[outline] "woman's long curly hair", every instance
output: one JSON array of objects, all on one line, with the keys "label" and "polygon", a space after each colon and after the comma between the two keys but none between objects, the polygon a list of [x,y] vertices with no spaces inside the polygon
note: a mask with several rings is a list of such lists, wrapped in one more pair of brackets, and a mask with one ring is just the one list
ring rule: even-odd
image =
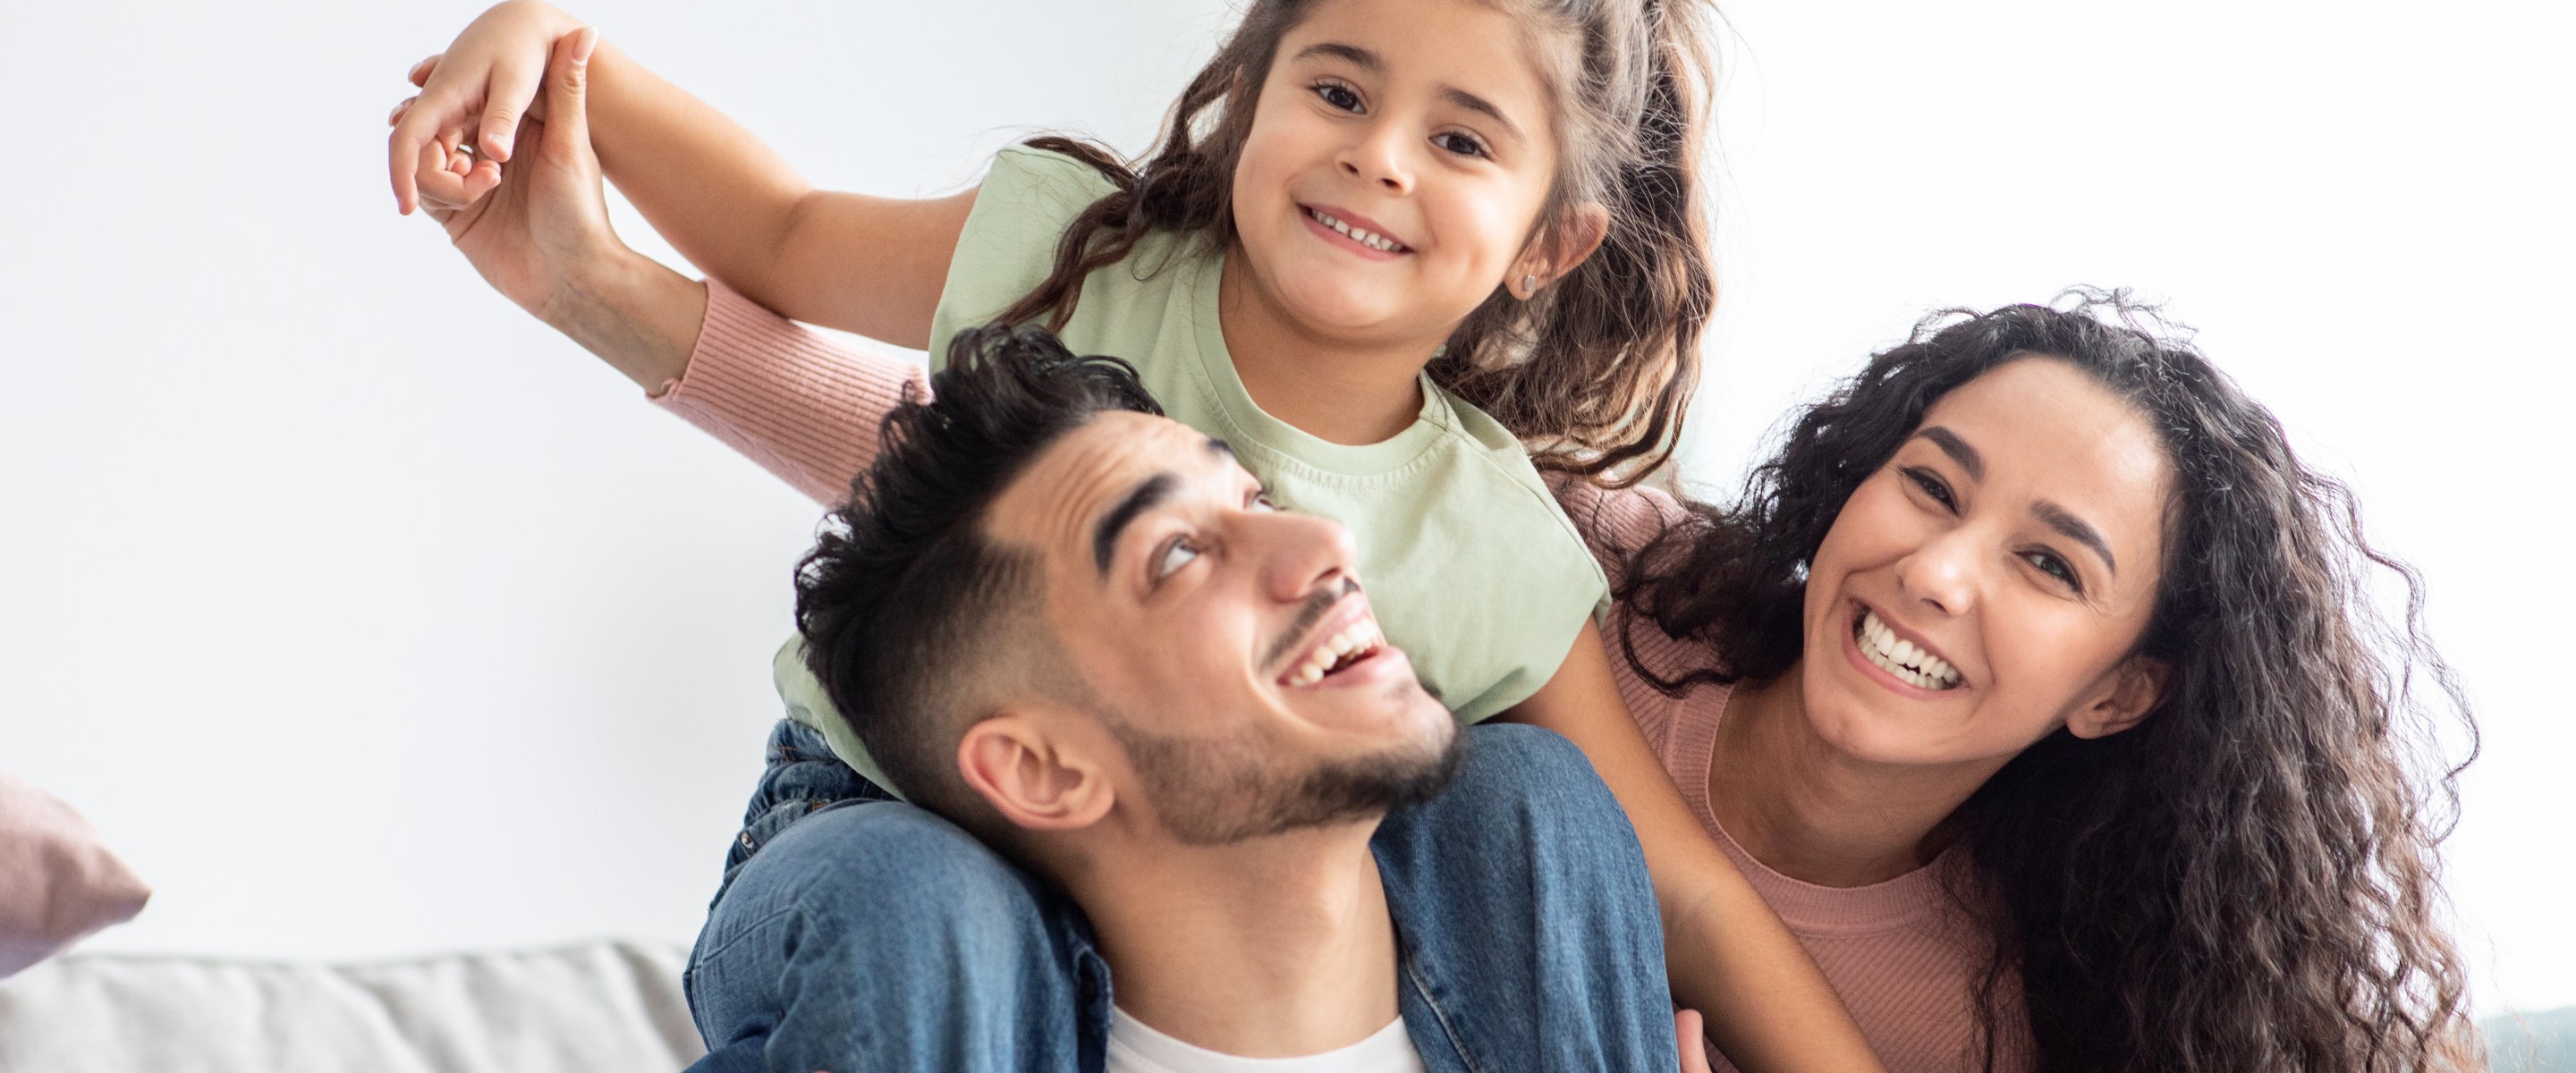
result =
[{"label": "woman's long curly hair", "polygon": [[[1552,93],[1561,170],[1532,235],[1558,235],[1587,209],[1606,213],[1607,233],[1591,257],[1524,303],[1500,287],[1459,324],[1426,370],[1436,383],[1489,414],[1530,445],[1542,468],[1633,479],[1663,464],[1677,439],[1699,370],[1698,339],[1716,298],[1697,172],[1709,67],[1691,0],[1488,0],[1530,26],[1543,77]],[[1060,241],[1050,276],[1000,316],[1007,323],[1045,318],[1057,330],[1071,317],[1088,274],[1125,260],[1154,231],[1179,232],[1225,246],[1236,238],[1230,189],[1258,98],[1282,38],[1304,20],[1316,0],[1252,0],[1239,24],[1172,109],[1154,154],[1133,168],[1096,144],[1050,135],[1026,143],[1085,161],[1117,187],[1074,218]]]},{"label": "woman's long curly hair", "polygon": [[[1626,646],[1633,667],[1675,694],[1694,681],[1770,680],[1800,658],[1804,571],[1855,488],[1883,466],[1942,395],[2005,363],[2041,354],[2076,367],[2134,407],[2158,434],[2171,472],[2162,579],[2152,617],[2134,651],[2169,667],[2168,690],[2151,716],[2131,731],[2086,741],[2059,729],[2006,764],[1945,823],[1971,864],[1959,900],[1986,921],[1996,943],[1979,1000],[1992,1042],[2015,976],[2041,1070],[2432,1070],[2476,1067],[2459,956],[2439,923],[2435,846],[2456,816],[2456,767],[2441,766],[2442,730],[2458,729],[2473,758],[2476,728],[2449,669],[2421,632],[2419,577],[2366,543],[2349,489],[2297,460],[2273,415],[2122,295],[2083,292],[2073,309],[2022,306],[1938,315],[1788,427],[1780,453],[1756,469],[1733,507],[1699,505],[1632,555],[1621,600],[1672,635],[1709,641],[1731,665],[1660,679]],[[2403,583],[2404,617],[2388,624],[2371,612],[2376,579]]]}]

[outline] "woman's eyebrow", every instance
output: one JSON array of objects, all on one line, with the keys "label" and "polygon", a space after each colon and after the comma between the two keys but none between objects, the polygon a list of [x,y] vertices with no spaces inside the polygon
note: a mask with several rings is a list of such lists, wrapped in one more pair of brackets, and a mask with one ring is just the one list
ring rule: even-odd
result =
[{"label": "woman's eyebrow", "polygon": [[1972,479],[1982,481],[1985,473],[1981,454],[1955,433],[1943,426],[1928,426],[1919,431],[1915,436],[1931,441],[1966,471]]},{"label": "woman's eyebrow", "polygon": [[2049,500],[2040,500],[2032,503],[2031,512],[2052,529],[2067,537],[2085,545],[2099,555],[2112,575],[2116,577],[2116,561],[2106,542],[2093,527],[2063,507]]}]

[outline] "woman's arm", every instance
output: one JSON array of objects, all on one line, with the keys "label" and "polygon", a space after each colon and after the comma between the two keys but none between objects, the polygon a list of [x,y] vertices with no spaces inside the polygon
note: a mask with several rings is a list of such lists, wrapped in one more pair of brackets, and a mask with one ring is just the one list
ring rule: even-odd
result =
[{"label": "woman's arm", "polygon": [[1550,682],[1503,717],[1556,730],[1582,749],[1627,813],[1640,839],[1663,913],[1670,982],[1678,1005],[1701,1011],[1717,1047],[1746,1073],[1786,1070],[1870,1071],[1880,1066],[1839,998],[1793,935],[1700,826],[1625,708],[1598,628],[1587,622],[1566,660]]},{"label": "woman's arm", "polygon": [[[917,348],[927,345],[930,320],[974,192],[927,200],[878,198],[816,190],[762,142],[722,115],[603,42],[590,62],[590,137],[606,174],[678,251],[714,278],[784,315]],[[448,52],[413,69],[422,91],[397,123],[388,148],[398,206],[407,213],[426,193],[465,205],[497,187],[510,164],[524,119],[542,119],[539,91],[550,45],[581,25],[569,15],[535,0],[512,0],[488,10],[461,34]],[[451,168],[456,149],[478,146],[466,169]]]},{"label": "woman's arm", "polygon": [[881,416],[902,400],[927,396],[922,369],[896,358],[840,348],[722,286],[691,280],[623,245],[608,224],[599,169],[585,132],[588,63],[596,31],[579,30],[557,42],[545,84],[548,120],[529,119],[515,164],[497,184],[462,204],[445,200],[478,163],[455,158],[421,189],[424,204],[486,281],[540,319],[562,331],[657,397],[658,403],[720,439],[816,500],[833,504],[847,494],[848,480],[873,457]]}]

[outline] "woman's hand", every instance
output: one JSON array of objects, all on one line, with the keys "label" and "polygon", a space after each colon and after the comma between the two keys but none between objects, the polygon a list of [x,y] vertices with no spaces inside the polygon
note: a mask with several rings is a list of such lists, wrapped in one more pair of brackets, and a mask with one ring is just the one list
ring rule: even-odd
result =
[{"label": "woman's hand", "polygon": [[[399,212],[410,214],[426,195],[456,206],[472,202],[501,184],[501,165],[512,159],[523,118],[542,118],[540,87],[556,45],[582,25],[570,15],[537,0],[510,0],[488,10],[462,31],[446,52],[415,64],[410,80],[423,91],[398,109],[389,147],[389,167]],[[469,147],[478,159],[461,172],[448,167],[456,153]]]},{"label": "woman's hand", "polygon": [[[572,337],[650,391],[681,376],[703,320],[704,287],[630,250],[617,238],[608,219],[600,164],[591,146],[587,120],[588,65],[599,39],[596,29],[578,28],[553,42],[541,80],[548,119],[527,118],[520,125],[526,150],[504,169],[465,150],[434,140],[420,147],[421,204],[488,283],[541,320]],[[398,127],[423,105],[407,101],[392,117]],[[487,168],[493,170],[490,184],[472,181]]]}]

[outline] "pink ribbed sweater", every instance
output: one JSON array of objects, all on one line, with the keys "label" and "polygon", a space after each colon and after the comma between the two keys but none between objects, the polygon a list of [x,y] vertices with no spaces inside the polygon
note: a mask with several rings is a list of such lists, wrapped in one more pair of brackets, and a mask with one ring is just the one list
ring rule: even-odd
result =
[{"label": "pink ribbed sweater", "polygon": [[[1709,805],[1712,748],[1729,689],[1703,685],[1676,699],[1647,686],[1621,658],[1613,660],[1623,698],[1700,821],[1817,960],[1891,1073],[1944,1073],[1973,1068],[1974,1013],[1968,991],[1984,955],[1983,937],[1951,910],[1934,865],[1883,883],[1857,888],[1827,888],[1790,879],[1752,859],[1718,824]],[[918,365],[828,342],[710,280],[706,322],[684,375],[656,393],[655,402],[713,435],[818,502],[836,503],[876,450],[880,418],[900,401],[927,396],[927,380]],[[1679,509],[1669,495],[1649,489],[1607,492],[1579,484],[1563,489],[1560,498],[1615,580],[1623,563],[1606,549],[1636,547]],[[1675,639],[1642,622],[1634,632],[1640,654],[1657,673],[1669,676],[1717,661],[1704,644]],[[2026,1034],[2008,1031],[1996,1066],[2007,1073],[2028,1068]]]}]

